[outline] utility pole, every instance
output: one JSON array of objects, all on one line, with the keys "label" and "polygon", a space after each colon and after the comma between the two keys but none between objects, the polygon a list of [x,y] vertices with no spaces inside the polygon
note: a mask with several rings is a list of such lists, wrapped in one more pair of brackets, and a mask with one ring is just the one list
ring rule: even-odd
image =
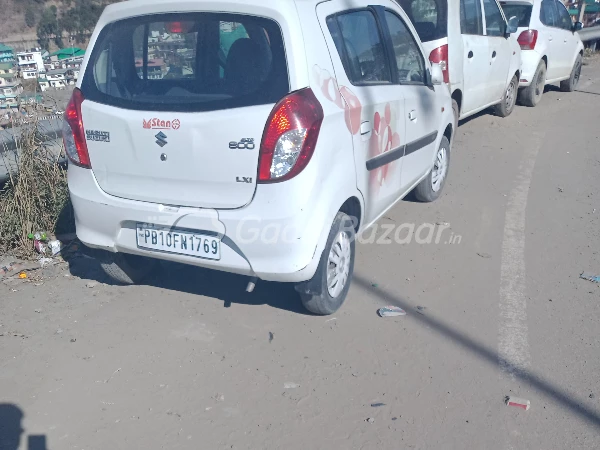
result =
[{"label": "utility pole", "polygon": [[586,0],[580,0],[579,6],[578,11],[579,9],[578,16],[578,21],[582,23],[583,25],[584,21],[584,17],[586,5]]}]

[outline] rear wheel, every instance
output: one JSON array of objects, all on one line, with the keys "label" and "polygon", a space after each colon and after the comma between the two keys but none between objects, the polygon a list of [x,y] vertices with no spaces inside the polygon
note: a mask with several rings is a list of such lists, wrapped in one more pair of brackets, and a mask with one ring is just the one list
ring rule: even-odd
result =
[{"label": "rear wheel", "polygon": [[414,193],[416,199],[421,202],[433,202],[439,198],[445,185],[450,163],[450,144],[448,139],[445,135],[441,141],[432,170],[426,178],[415,188]]},{"label": "rear wheel", "polygon": [[500,104],[496,105],[495,110],[496,114],[501,117],[505,117],[509,116],[512,112],[514,108],[516,102],[518,86],[518,80],[516,74],[511,80],[509,84],[504,93],[502,100]]},{"label": "rear wheel", "polygon": [[131,285],[140,283],[146,279],[158,266],[158,260],[140,256],[120,253],[112,253],[104,252],[99,259],[101,267],[107,275],[119,284]]},{"label": "rear wheel", "polygon": [[519,102],[525,106],[534,107],[540,102],[543,95],[546,82],[546,63],[542,60],[539,64],[530,85],[524,88],[519,91]]},{"label": "rear wheel", "polygon": [[565,80],[560,83],[560,87],[561,91],[566,92],[571,92],[575,90],[579,82],[582,66],[582,57],[580,53],[577,57],[569,79]]},{"label": "rear wheel", "polygon": [[338,212],[328,237],[327,244],[323,252],[316,272],[311,280],[299,284],[295,287],[300,294],[304,307],[309,311],[318,315],[329,315],[335,313],[343,304],[349,290],[354,269],[355,249],[355,233],[354,224],[350,216],[342,212]]}]

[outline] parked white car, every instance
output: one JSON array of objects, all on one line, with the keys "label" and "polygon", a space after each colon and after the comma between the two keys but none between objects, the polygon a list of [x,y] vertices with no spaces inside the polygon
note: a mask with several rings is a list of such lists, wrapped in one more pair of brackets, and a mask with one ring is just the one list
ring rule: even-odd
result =
[{"label": "parked white car", "polygon": [[439,198],[447,178],[454,125],[451,99],[439,65],[430,66],[416,33],[404,12],[392,0],[292,0],[273,2],[182,0],[175,5],[169,0],[136,0],[107,6],[93,34],[80,81],[66,110],[65,144],[71,163],[68,175],[79,240],[98,252],[105,271],[120,283],[135,283],[147,276],[160,259],[250,276],[249,290],[256,279],[295,283],[306,308],[316,314],[333,314],[345,300],[353,273],[356,233],[366,229],[409,192],[425,203]]},{"label": "parked white car", "polygon": [[579,80],[582,63],[584,46],[577,32],[583,25],[579,22],[573,23],[567,9],[562,2],[555,0],[506,0],[501,3],[506,16],[516,16],[519,22],[518,41],[522,50],[522,72],[520,82],[519,101],[526,106],[536,106],[542,98],[545,85],[560,82],[561,91],[569,92],[575,89]]},{"label": "parked white car", "polygon": [[496,114],[503,117],[510,115],[515,105],[520,73],[520,47],[512,33],[516,32],[516,20],[508,24],[500,7],[496,0],[397,0],[412,20],[431,62],[442,64],[444,79],[451,91],[455,113],[459,118],[463,119],[491,106],[495,107]]}]

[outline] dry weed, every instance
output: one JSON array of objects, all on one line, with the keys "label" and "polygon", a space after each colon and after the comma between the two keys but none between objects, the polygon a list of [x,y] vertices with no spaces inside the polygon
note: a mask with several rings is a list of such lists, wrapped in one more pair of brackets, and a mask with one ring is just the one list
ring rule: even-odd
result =
[{"label": "dry weed", "polygon": [[12,175],[0,193],[0,254],[9,252],[22,257],[30,257],[34,252],[33,242],[27,236],[40,230],[48,234],[71,231],[73,221],[68,189],[66,167],[60,164],[61,156],[56,154],[56,150],[52,151],[47,140],[38,123],[22,126],[15,132],[14,141],[0,149],[0,157],[6,161],[8,157],[18,168],[17,175]]}]

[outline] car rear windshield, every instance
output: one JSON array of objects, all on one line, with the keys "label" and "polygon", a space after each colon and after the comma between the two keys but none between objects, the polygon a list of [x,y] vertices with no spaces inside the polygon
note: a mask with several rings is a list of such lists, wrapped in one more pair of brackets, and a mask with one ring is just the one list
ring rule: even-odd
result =
[{"label": "car rear windshield", "polygon": [[245,15],[214,13],[187,13],[144,16],[114,22],[103,29],[96,42],[82,84],[82,90],[86,99],[125,109],[187,112],[216,110],[275,103],[289,92],[288,72],[281,29],[273,20]]},{"label": "car rear windshield", "polygon": [[519,22],[518,27],[529,27],[532,10],[532,5],[501,2],[501,5],[505,15],[506,19],[509,20],[513,17],[517,17]]},{"label": "car rear windshield", "polygon": [[427,42],[440,39],[447,37],[447,0],[397,0],[400,5],[410,18],[422,42]]}]

